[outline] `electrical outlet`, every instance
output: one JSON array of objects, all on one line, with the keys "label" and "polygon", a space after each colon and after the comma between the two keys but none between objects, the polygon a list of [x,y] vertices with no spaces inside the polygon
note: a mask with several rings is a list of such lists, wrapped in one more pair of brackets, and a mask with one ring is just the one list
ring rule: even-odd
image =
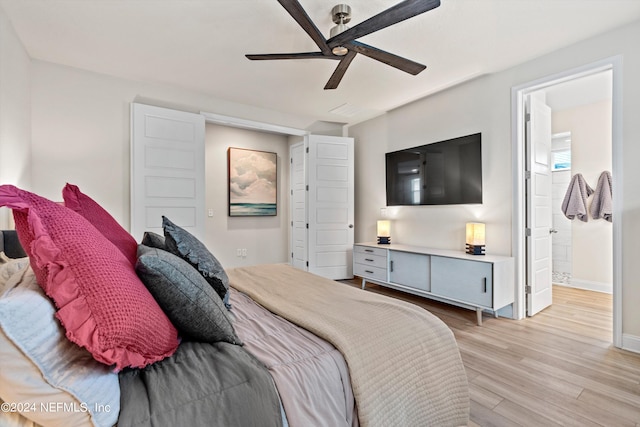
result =
[{"label": "electrical outlet", "polygon": [[214,216],[214,212],[213,209],[208,209],[208,217],[212,217]]},{"label": "electrical outlet", "polygon": [[236,251],[236,253],[237,257],[241,257],[242,255],[242,249],[238,248]]},{"label": "electrical outlet", "polygon": [[247,249],[245,248],[243,248],[241,252],[242,252],[242,256],[244,259],[247,255]]}]

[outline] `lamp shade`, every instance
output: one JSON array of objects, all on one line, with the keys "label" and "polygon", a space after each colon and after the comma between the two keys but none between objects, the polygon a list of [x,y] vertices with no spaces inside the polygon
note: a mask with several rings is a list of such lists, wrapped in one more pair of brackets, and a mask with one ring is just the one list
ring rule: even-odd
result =
[{"label": "lamp shade", "polygon": [[377,223],[377,236],[380,237],[390,237],[390,221],[388,220],[378,220]]},{"label": "lamp shade", "polygon": [[466,223],[466,243],[470,245],[485,245],[485,223]]}]

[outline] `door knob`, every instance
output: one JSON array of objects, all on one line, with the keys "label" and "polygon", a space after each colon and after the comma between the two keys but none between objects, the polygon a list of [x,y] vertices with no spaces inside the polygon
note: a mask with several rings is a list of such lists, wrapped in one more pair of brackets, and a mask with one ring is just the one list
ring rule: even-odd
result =
[{"label": "door knob", "polygon": [[352,228],[355,226],[353,224],[348,224],[350,225],[347,227]]},{"label": "door knob", "polygon": [[558,230],[554,228],[550,228],[552,229],[549,229],[549,233],[551,234],[558,233]]}]

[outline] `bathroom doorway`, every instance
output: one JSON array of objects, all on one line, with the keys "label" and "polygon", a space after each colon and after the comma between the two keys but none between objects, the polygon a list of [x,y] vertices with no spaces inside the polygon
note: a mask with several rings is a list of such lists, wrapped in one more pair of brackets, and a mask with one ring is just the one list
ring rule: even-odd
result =
[{"label": "bathroom doorway", "polygon": [[[549,134],[549,142],[552,134],[571,133],[571,174],[578,172],[577,167],[580,158],[580,171],[584,170],[589,184],[594,190],[601,173],[610,170],[613,180],[613,218],[620,213],[616,195],[616,166],[621,163],[621,145],[620,120],[622,84],[620,78],[620,57],[613,57],[598,62],[526,83],[512,89],[513,104],[514,178],[514,201],[513,252],[516,259],[516,302],[514,306],[514,318],[521,318],[530,315],[527,310],[529,299],[537,297],[532,292],[529,284],[532,276],[531,261],[528,244],[534,230],[527,222],[527,202],[532,190],[527,186],[532,174],[526,168],[528,151],[525,143],[528,117],[525,113],[527,100],[544,91],[544,102],[554,106],[553,110],[569,110],[554,105],[554,89],[569,88],[585,79],[605,76],[609,83],[608,113],[604,115],[607,126],[603,127],[607,138],[599,138],[598,144],[608,149],[608,163],[592,169],[589,162],[601,155],[586,158],[582,140],[591,133],[569,127],[555,126],[562,121],[554,119],[553,129]],[[581,282],[577,287],[606,285],[613,296],[613,345],[622,347],[621,320],[620,279],[621,261],[620,236],[620,222],[589,219],[588,223],[574,220],[571,226],[571,260],[569,285]],[[600,252],[596,261],[577,263],[580,258],[576,252],[588,246],[596,249],[600,246],[599,233],[604,230],[611,242],[609,249]],[[606,266],[609,272],[606,279],[575,280],[585,278],[590,268]],[[574,101],[586,95],[587,91],[574,91]],[[583,117],[580,122],[590,124],[596,123],[594,119]],[[548,233],[554,234],[555,229],[549,220]],[[544,247],[548,252],[550,265],[552,260],[551,247]],[[548,273],[551,277],[551,264]],[[588,155],[591,148],[586,149]]]},{"label": "bathroom doorway", "polygon": [[612,222],[593,216],[590,211],[596,194],[587,197],[585,206],[589,212],[584,221],[577,219],[570,220],[563,214],[562,203],[567,194],[572,178],[579,174],[591,190],[595,192],[602,175],[612,172],[612,70],[606,70],[545,88],[546,100],[552,111],[552,141],[550,154],[553,186],[552,217],[552,236],[553,284],[608,293],[613,292],[613,237]]}]

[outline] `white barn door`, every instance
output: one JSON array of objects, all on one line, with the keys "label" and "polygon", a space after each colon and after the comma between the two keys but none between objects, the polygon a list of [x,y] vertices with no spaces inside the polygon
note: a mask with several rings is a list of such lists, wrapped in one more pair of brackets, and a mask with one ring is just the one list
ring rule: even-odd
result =
[{"label": "white barn door", "polygon": [[205,218],[205,182],[204,143],[205,119],[202,115],[141,104],[133,103],[131,111],[131,233],[137,241],[141,241],[144,231],[152,231],[162,235],[162,219],[163,215],[204,242]]},{"label": "white barn door", "polygon": [[353,138],[313,135],[309,135],[308,140],[309,153],[308,160],[308,213],[309,217],[308,244],[308,271],[332,279],[343,279],[352,278],[352,255],[354,239],[354,142]]}]

